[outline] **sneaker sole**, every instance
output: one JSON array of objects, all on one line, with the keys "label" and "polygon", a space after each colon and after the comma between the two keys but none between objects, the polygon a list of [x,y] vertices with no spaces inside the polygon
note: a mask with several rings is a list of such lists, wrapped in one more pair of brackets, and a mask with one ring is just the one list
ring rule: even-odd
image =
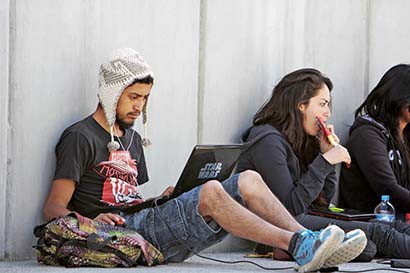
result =
[{"label": "sneaker sole", "polygon": [[360,230],[360,236],[356,236],[342,243],[342,244],[325,262],[323,267],[333,267],[350,261],[360,255],[365,248],[367,243],[367,239],[365,233]]},{"label": "sneaker sole", "polygon": [[328,258],[337,250],[343,241],[344,237],[344,232],[339,227],[335,226],[330,226],[331,230],[331,234],[322,244],[318,249],[315,254],[311,262],[302,266],[294,268],[300,273],[315,271],[319,270],[323,265]]}]

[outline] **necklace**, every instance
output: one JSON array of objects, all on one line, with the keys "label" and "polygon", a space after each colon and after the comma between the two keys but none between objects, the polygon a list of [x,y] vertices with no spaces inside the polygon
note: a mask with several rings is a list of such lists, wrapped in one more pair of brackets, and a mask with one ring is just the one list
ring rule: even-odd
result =
[{"label": "necklace", "polygon": [[121,147],[124,151],[128,151],[132,144],[134,137],[135,131],[133,128],[132,131],[131,140],[130,141],[126,150],[125,148],[121,141],[119,136],[118,135],[116,128],[114,126],[114,130],[116,134],[116,136],[121,146]]}]

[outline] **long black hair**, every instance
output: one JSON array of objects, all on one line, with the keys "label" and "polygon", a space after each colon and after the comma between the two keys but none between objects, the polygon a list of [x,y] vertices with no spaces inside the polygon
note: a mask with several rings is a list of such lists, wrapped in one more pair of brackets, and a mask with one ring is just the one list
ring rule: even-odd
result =
[{"label": "long black hair", "polygon": [[[400,138],[399,125],[399,118],[402,112],[403,107],[410,107],[410,65],[404,64],[400,64],[390,68],[383,76],[375,88],[371,91],[366,99],[355,112],[355,117],[361,116],[366,114],[375,120],[383,124],[389,132],[393,141],[393,145],[399,149],[402,156],[404,156],[406,163],[406,174],[409,171],[409,161],[410,155],[409,151],[410,143],[410,126],[408,125],[404,128],[403,135],[403,139]],[[406,179],[401,179],[401,175],[399,168],[392,166],[399,184],[403,186],[409,187],[410,183],[406,175]]]},{"label": "long black hair", "polygon": [[253,125],[269,124],[279,130],[285,137],[290,144],[293,150],[300,160],[305,170],[316,156],[319,149],[319,143],[315,137],[307,135],[303,128],[303,115],[299,108],[301,104],[308,105],[310,99],[318,94],[318,90],[326,85],[330,91],[333,87],[331,80],[323,75],[320,71],[312,68],[305,68],[294,71],[288,74],[280,80],[278,84],[274,87],[271,98],[258,110],[253,119]]}]

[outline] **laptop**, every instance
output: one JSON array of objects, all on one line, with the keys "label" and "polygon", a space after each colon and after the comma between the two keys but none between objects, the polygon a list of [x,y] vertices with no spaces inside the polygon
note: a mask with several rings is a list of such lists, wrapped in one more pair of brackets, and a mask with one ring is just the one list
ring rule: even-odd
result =
[{"label": "laptop", "polygon": [[329,208],[313,208],[309,209],[308,213],[312,215],[323,216],[321,217],[331,218],[348,221],[367,221],[375,218],[375,214],[371,213],[368,213],[353,209],[344,208],[339,212],[330,210]]},{"label": "laptop", "polygon": [[193,149],[189,158],[180,176],[171,196],[159,197],[151,198],[142,203],[120,209],[122,211],[128,213],[134,213],[146,208],[153,207],[155,206],[155,200],[157,205],[161,205],[171,199],[175,198],[184,193],[210,180],[217,180],[222,182],[230,177],[243,150],[245,150],[246,145],[242,144],[231,144],[227,145],[196,145]]}]

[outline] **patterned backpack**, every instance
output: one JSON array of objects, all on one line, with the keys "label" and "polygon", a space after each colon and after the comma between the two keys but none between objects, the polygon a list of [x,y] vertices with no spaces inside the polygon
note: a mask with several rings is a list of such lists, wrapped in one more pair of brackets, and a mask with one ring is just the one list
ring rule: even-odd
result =
[{"label": "patterned backpack", "polygon": [[89,266],[110,267],[131,267],[139,265],[151,266],[163,263],[163,254],[153,246],[134,230],[93,221],[76,213],[71,214],[57,218],[45,224],[34,227],[34,235],[38,238],[37,245],[33,246],[36,250],[37,261],[50,265],[63,265],[67,267]]}]

